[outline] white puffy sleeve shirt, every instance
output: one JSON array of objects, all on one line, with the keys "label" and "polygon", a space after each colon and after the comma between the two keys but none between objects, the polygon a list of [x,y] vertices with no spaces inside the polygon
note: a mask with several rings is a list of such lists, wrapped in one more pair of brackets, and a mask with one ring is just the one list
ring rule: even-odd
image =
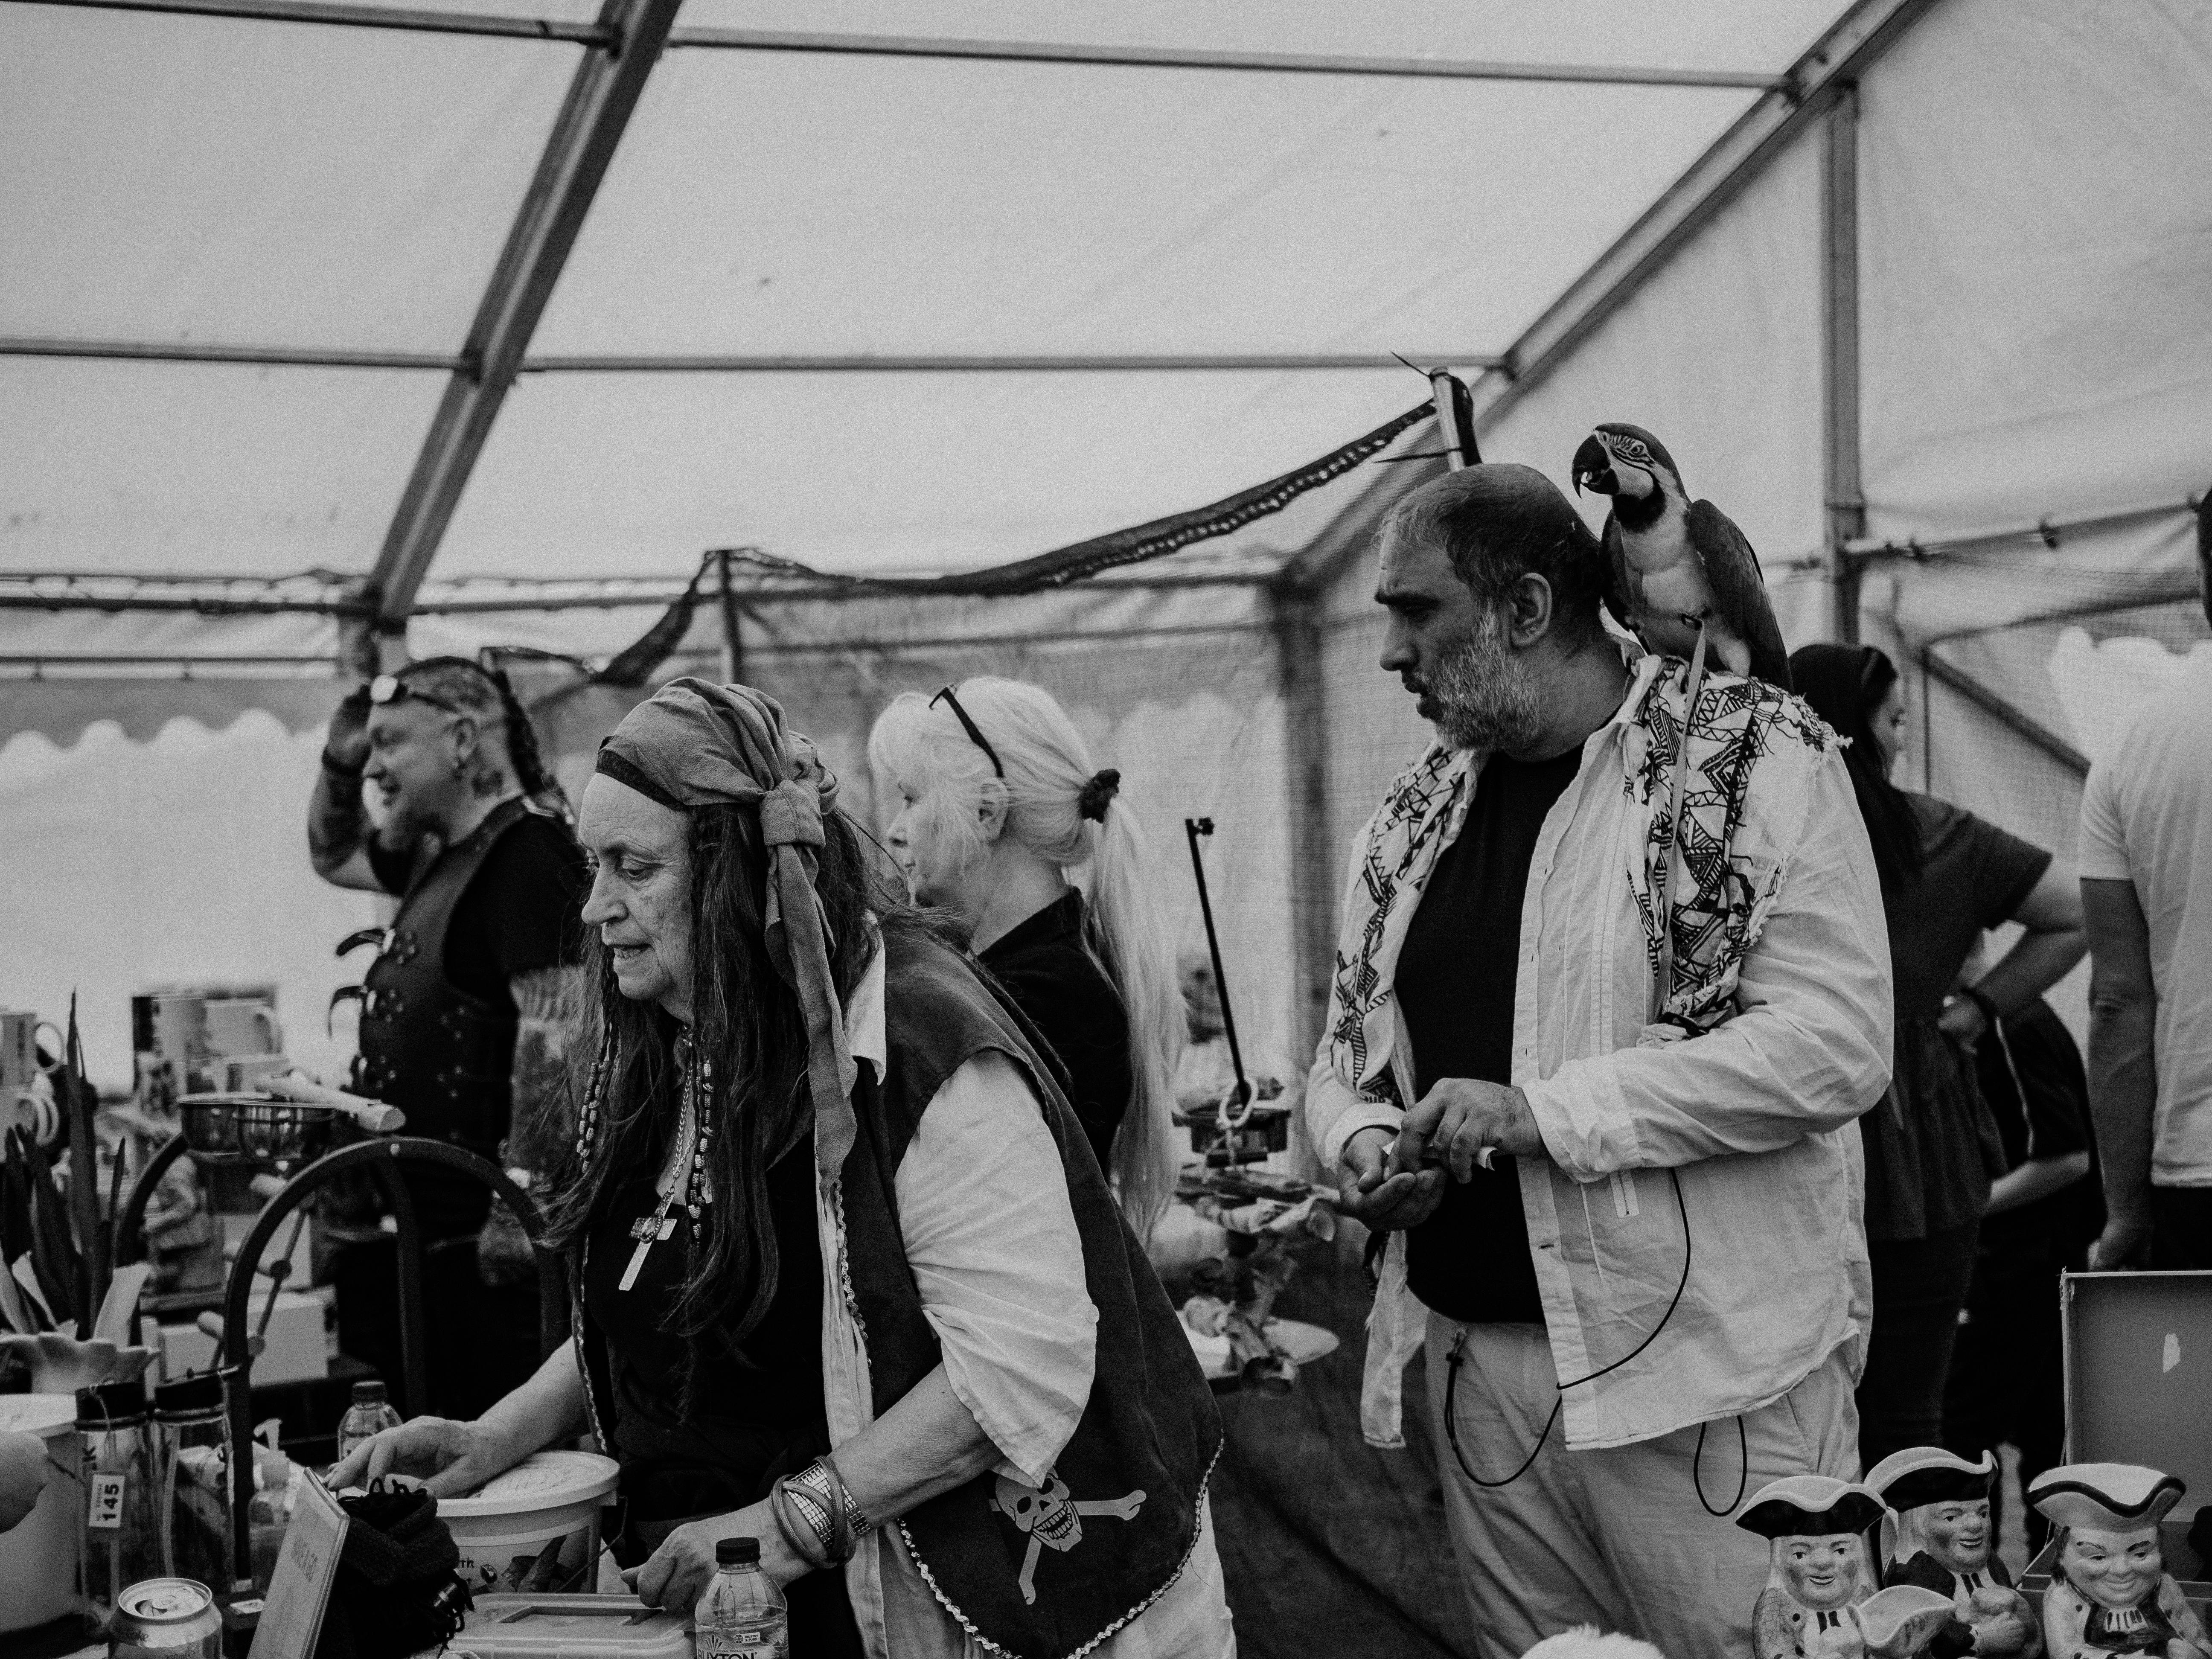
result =
[{"label": "white puffy sleeve shirt", "polygon": [[[1006,1056],[988,1053],[959,1067],[931,1102],[893,1179],[901,1237],[925,1315],[939,1339],[948,1382],[1000,1453],[996,1473],[1040,1486],[1078,1425],[1093,1381],[1097,1324],[1061,1160],[1031,1087]],[[845,1573],[854,1615],[871,1659],[982,1659],[986,1650],[940,1605],[896,1525],[868,1534]],[[1209,1518],[1201,1509],[1200,1539],[1182,1575],[1142,1614],[1093,1649],[1093,1659],[1231,1659],[1236,1649]],[[848,1303],[842,1219],[836,1206],[817,1203],[824,1270],[824,1391],[830,1442],[841,1445],[874,1420],[865,1346]],[[847,1007],[848,1042],[856,1060],[887,1064],[884,963],[880,952]]]}]

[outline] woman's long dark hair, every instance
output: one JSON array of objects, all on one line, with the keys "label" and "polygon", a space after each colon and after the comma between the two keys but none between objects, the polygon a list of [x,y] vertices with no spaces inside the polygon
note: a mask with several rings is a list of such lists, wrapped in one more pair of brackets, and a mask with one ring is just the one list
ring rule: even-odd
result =
[{"label": "woman's long dark hair", "polygon": [[1794,690],[1832,729],[1850,741],[1844,754],[1885,893],[1895,893],[1918,878],[1924,865],[1923,829],[1909,796],[1890,781],[1882,750],[1874,738],[1871,718],[1899,677],[1887,654],[1875,647],[1818,644],[1802,647],[1789,659]]},{"label": "woman's long dark hair", "polygon": [[[688,1340],[695,1362],[711,1328],[735,1348],[763,1318],[776,1291],[780,1258],[765,1191],[768,1168],[805,1136],[813,1115],[805,1084],[808,1042],[798,995],[771,963],[765,940],[763,901],[769,866],[757,811],[723,804],[689,811],[693,1042],[712,1073],[706,1108],[714,1128],[706,1164],[714,1201],[702,1208],[686,1273],[670,1314],[670,1330]],[[604,1059],[596,1143],[588,1168],[575,1168],[573,1147],[549,1208],[548,1237],[556,1250],[570,1248],[626,1183],[657,1172],[677,1127],[680,1083],[673,1054],[680,1027],[659,1006],[621,997],[596,928],[588,930],[586,965],[600,992],[570,1039],[571,1064],[586,1072]],[[850,997],[878,948],[866,918],[875,908],[887,931],[903,927],[906,919],[890,912],[851,822],[835,811],[826,817],[816,880],[831,937],[831,972],[840,1000]]]}]

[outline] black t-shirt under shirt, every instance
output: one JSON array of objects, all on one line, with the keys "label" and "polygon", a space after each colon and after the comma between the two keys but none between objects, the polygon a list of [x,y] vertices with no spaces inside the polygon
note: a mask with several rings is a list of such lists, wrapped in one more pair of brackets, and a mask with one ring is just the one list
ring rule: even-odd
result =
[{"label": "black t-shirt under shirt", "polygon": [[[1484,763],[1462,834],[1437,859],[1409,926],[1395,974],[1395,989],[1410,1041],[1416,1085],[1424,1096],[1440,1078],[1461,1078],[1510,1085],[1522,909],[1533,852],[1548,811],[1579,770],[1580,745],[1553,759],[1524,764],[1497,753]],[[1476,1166],[1466,1185],[1447,1177],[1438,1210],[1408,1235],[1408,1284],[1423,1304],[1451,1319],[1472,1322],[1543,1322],[1514,1158],[1498,1152],[1488,1171]]]}]

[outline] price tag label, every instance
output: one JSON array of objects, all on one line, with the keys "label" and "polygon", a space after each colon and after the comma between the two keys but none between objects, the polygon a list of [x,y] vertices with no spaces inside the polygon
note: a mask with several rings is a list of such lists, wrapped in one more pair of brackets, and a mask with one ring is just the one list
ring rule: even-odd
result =
[{"label": "price tag label", "polygon": [[91,1480],[88,1498],[87,1526],[91,1528],[112,1530],[120,1528],[127,1481],[127,1477],[120,1474],[95,1474]]}]

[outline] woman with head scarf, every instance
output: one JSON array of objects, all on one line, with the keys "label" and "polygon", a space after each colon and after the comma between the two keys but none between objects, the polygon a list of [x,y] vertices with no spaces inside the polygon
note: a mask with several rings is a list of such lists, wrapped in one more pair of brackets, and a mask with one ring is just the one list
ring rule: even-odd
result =
[{"label": "woman with head scarf", "polygon": [[1066,1092],[1099,1164],[1112,1178],[1124,1212],[1141,1237],[1149,1236],[1171,1197],[1177,1167],[1174,1081],[1185,1031],[1174,959],[1152,898],[1146,840],[1133,812],[1119,799],[1120,772],[1094,769],[1087,747],[1061,706],[1039,686],[977,677],[928,697],[902,695],[879,718],[870,738],[870,763],[896,787],[901,805],[886,837],[919,902],[949,912],[973,950],[1043,1037],[1066,1071]]},{"label": "woman with head scarf", "polygon": [[470,1424],[423,1419],[380,1437],[333,1472],[340,1482],[395,1468],[430,1471],[434,1492],[465,1492],[537,1449],[590,1431],[620,1462],[628,1514],[617,1554],[646,1602],[688,1608],[713,1574],[718,1539],[750,1535],[791,1601],[793,1652],[951,1658],[979,1639],[998,1650],[1225,1656],[1234,1651],[1203,1492],[1220,1434],[1211,1398],[1173,1310],[1119,1217],[1064,1097],[1012,1016],[972,968],[911,912],[880,902],[830,776],[772,700],[750,689],[684,678],[636,708],[603,746],[578,824],[595,874],[588,906],[604,988],[574,1162],[552,1212],[553,1240],[570,1255],[576,1333],[526,1385]]},{"label": "woman with head scarf", "polygon": [[[1942,1399],[1950,1354],[1973,1267],[1979,1217],[2006,1161],[1996,1125],[1976,1085],[1975,1042],[2001,1018],[2027,1006],[2073,967],[2086,950],[2079,890],[2070,864],[1948,802],[1899,789],[1889,777],[1904,743],[1905,687],[1888,656],[1873,647],[1822,644],[1801,648],[1790,660],[1796,692],[1849,744],[1844,755],[1881,878],[1890,940],[1895,1002],[1894,1076],[1887,1097],[1860,1120],[1867,1163],[1866,1229],[1873,1273],[1873,1324],[1865,1370],[1857,1390],[1862,1460],[1869,1466],[1905,1448],[1942,1443]],[[1984,932],[2010,921],[2027,930],[2012,949],[1979,980],[1961,988],[1961,969]]]}]

